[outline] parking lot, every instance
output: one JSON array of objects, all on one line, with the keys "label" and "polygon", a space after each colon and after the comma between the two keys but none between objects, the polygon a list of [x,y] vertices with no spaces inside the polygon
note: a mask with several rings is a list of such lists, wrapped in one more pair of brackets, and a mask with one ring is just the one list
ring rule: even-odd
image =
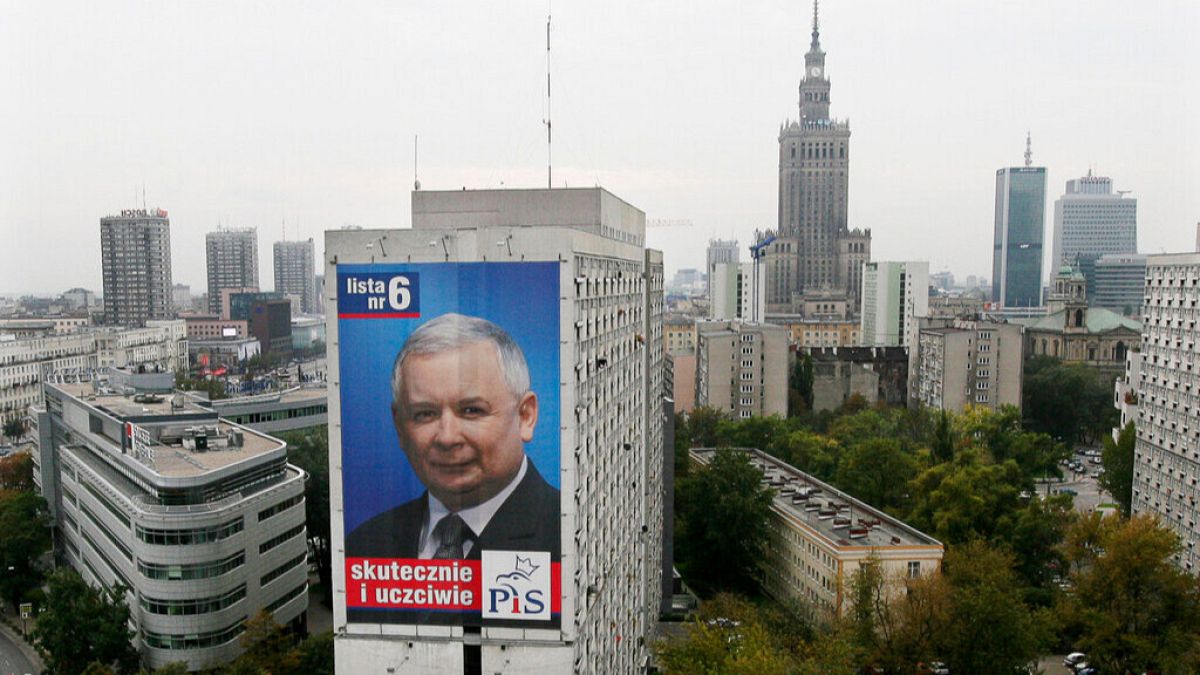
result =
[{"label": "parking lot", "polygon": [[1113,498],[1101,489],[1098,483],[1098,474],[1102,472],[1098,448],[1080,449],[1097,453],[1089,456],[1078,451],[1071,456],[1072,465],[1060,466],[1064,476],[1062,480],[1052,480],[1039,483],[1038,488],[1039,494],[1050,495],[1066,492],[1074,492],[1073,503],[1075,510],[1082,513],[1090,513],[1102,504],[1114,504]]}]

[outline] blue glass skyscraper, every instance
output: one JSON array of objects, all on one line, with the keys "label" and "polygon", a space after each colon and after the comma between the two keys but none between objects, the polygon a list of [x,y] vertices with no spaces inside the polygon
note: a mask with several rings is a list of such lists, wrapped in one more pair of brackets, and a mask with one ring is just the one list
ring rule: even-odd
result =
[{"label": "blue glass skyscraper", "polygon": [[995,226],[992,286],[992,301],[1003,307],[1032,307],[1041,305],[1042,268],[1046,197],[1046,167],[1033,167],[1027,138],[1026,162],[1024,167],[1010,167],[996,170]]}]

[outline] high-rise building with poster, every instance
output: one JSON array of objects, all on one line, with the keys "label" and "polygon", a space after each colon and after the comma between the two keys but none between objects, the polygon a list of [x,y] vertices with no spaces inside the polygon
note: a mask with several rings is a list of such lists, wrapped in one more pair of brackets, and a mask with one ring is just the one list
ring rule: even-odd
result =
[{"label": "high-rise building with poster", "polygon": [[331,428],[335,652],[338,672],[487,673],[645,673],[670,562],[664,546],[664,509],[670,494],[670,453],[664,453],[663,269],[661,252],[645,249],[645,214],[601,188],[413,192],[413,229],[327,231],[325,272],[338,312],[327,315],[329,366]]}]

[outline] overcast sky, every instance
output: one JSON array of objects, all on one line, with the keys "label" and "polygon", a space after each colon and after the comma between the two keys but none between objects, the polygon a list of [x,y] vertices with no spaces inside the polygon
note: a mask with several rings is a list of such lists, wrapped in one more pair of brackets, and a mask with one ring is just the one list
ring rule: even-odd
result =
[{"label": "overcast sky", "polygon": [[[545,186],[545,2],[257,2],[0,2],[0,292],[57,293],[77,285],[100,291],[99,217],[146,202],[171,212],[174,279],[201,293],[205,285],[203,236],[220,225],[258,227],[261,286],[272,286],[271,244],[282,237],[321,239],[323,230],[354,224],[366,227],[409,227],[414,135],[420,135],[420,179],[425,189]],[[1138,199],[1139,245],[1143,252],[1191,250],[1200,213],[1200,3],[1193,0],[1007,0],[826,0],[821,6],[821,38],[832,83],[832,114],[851,121],[850,226],[872,228],[875,260],[929,260],[933,270],[990,276],[995,169],[1021,164],[1026,130],[1032,133],[1035,164],[1049,167],[1049,203],[1090,167]],[[659,2],[613,0],[553,5],[554,185],[602,185],[655,218],[692,220],[694,227],[651,230],[649,244],[665,250],[668,271],[701,265],[709,237],[735,237],[746,247],[754,229],[776,226],[779,123],[797,116],[797,89],[809,41],[811,3],[770,0]]]}]

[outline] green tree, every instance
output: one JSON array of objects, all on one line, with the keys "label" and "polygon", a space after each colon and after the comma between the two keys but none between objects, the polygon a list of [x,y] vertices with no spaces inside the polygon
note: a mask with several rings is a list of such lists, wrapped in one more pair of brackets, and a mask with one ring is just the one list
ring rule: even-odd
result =
[{"label": "green tree", "polygon": [[813,407],[814,395],[814,370],[811,356],[806,352],[799,352],[789,374],[789,406],[788,417],[795,417],[804,412],[811,411]]},{"label": "green tree", "polygon": [[134,634],[128,628],[130,613],[125,600],[125,589],[119,586],[102,590],[91,587],[73,569],[65,567],[57,570],[49,576],[46,606],[33,633],[37,648],[44,658],[51,673],[70,675],[82,672],[94,662],[122,673],[137,673],[139,658],[131,643]]},{"label": "green tree", "polygon": [[282,627],[276,624],[270,612],[262,610],[245,622],[245,629],[240,638],[240,643],[244,651],[228,668],[229,674],[282,675],[299,674],[300,653],[293,649],[296,639]]},{"label": "green tree", "polygon": [[939,462],[951,461],[954,457],[959,443],[959,436],[954,427],[952,412],[945,410],[940,410],[936,414],[931,442],[931,449],[934,459]]},{"label": "green tree", "polygon": [[23,416],[19,414],[14,414],[4,418],[2,428],[3,435],[14,442],[18,441],[25,433],[27,429],[27,423]]},{"label": "green tree", "polygon": [[1027,588],[1026,601],[1033,607],[1049,607],[1057,593],[1056,581],[1066,575],[1067,561],[1060,545],[1074,517],[1071,496],[1059,495],[1046,499],[1031,499],[1009,516],[1001,518],[992,541],[1012,553],[1014,560],[1014,569],[1020,580],[1020,585]]},{"label": "green tree", "polygon": [[955,673],[1013,673],[1036,657],[1049,638],[1043,617],[1031,613],[1022,600],[1021,584],[1014,570],[1014,561],[1011,555],[978,540],[947,551],[940,582],[948,585],[947,604],[938,626],[931,632],[935,653]]},{"label": "green tree", "polygon": [[1155,670],[1166,673],[1200,673],[1200,581],[1174,565],[1172,559],[1181,547],[1176,535],[1152,517],[1138,514],[1126,520],[1091,514],[1074,526],[1068,536],[1067,554],[1072,564],[1075,593],[1066,597],[1060,609],[1065,623],[1078,632],[1078,646],[1102,672],[1122,673]]},{"label": "green tree", "polygon": [[21,452],[0,459],[0,491],[5,490],[20,492],[34,492],[36,487],[33,481],[33,459],[31,455]]},{"label": "green tree", "polygon": [[51,539],[46,501],[35,493],[27,491],[0,490],[0,594],[16,608],[29,592],[39,586],[43,577],[39,559],[51,547]]},{"label": "green tree", "polygon": [[1114,442],[1110,436],[1105,436],[1102,460],[1105,471],[1099,480],[1099,485],[1115,499],[1123,515],[1128,517],[1131,512],[1136,435],[1135,423],[1131,422],[1119,431],[1118,439]]},{"label": "green tree", "polygon": [[717,447],[752,448],[763,450],[771,446],[775,439],[785,437],[787,433],[787,426],[785,421],[777,416],[758,416],[741,420],[723,419],[717,423]]},{"label": "green tree", "polygon": [[703,591],[731,590],[752,593],[757,590],[758,565],[765,553],[772,493],[761,485],[761,471],[752,465],[746,453],[719,448],[706,467],[677,482],[676,503],[676,549],[680,566],[689,583]]},{"label": "green tree", "polygon": [[327,428],[323,426],[282,435],[289,447],[288,457],[291,462],[308,473],[305,489],[306,522],[307,534],[315,552],[323,603],[332,608],[332,584],[330,534],[330,485],[328,441]]},{"label": "green tree", "polygon": [[919,474],[910,484],[913,505],[909,517],[910,523],[949,544],[964,543],[975,538],[991,539],[1003,519],[1011,516],[1020,505],[1020,493],[1025,485],[1025,478],[1015,461],[1009,460],[1001,464],[993,464],[982,461],[976,449],[960,453],[954,462],[938,464]]},{"label": "green tree", "polygon": [[769,453],[783,461],[822,480],[831,481],[837,469],[843,450],[841,446],[835,439],[803,429],[789,432],[785,437],[776,439],[767,449]]},{"label": "green tree", "polygon": [[795,656],[779,633],[771,629],[769,621],[757,607],[741,598],[722,594],[704,603],[696,619],[689,623],[684,637],[658,643],[656,647],[664,672],[686,674],[698,673],[760,675],[783,675],[793,673],[796,667]]},{"label": "green tree", "polygon": [[836,476],[836,483],[839,488],[877,508],[895,510],[906,503],[908,491],[908,483],[916,474],[919,465],[914,457],[905,452],[899,440],[892,438],[877,438],[850,445],[843,455]]},{"label": "green tree", "polygon": [[1079,363],[1064,364],[1051,356],[1035,356],[1026,361],[1023,389],[1023,408],[1031,430],[1044,432],[1066,443],[1091,443],[1117,424],[1119,414],[1112,404],[1114,375]]},{"label": "green tree", "polygon": [[688,417],[688,425],[692,447],[716,447],[718,443],[718,429],[720,422],[727,417],[718,410],[705,406],[701,406],[693,409]]},{"label": "green tree", "polygon": [[308,637],[295,647],[293,651],[297,656],[297,675],[334,675],[334,639],[332,631],[326,631]]}]

